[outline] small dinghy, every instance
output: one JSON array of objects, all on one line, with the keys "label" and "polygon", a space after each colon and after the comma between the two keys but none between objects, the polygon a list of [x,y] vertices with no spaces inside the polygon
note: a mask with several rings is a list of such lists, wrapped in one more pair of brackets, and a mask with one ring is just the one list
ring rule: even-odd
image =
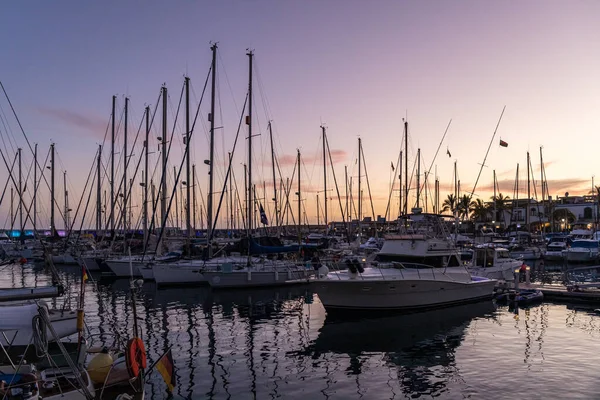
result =
[{"label": "small dinghy", "polygon": [[502,293],[497,295],[496,300],[499,303],[511,303],[528,304],[539,301],[543,300],[543,294],[540,290],[534,289],[521,289],[516,291],[514,290]]}]

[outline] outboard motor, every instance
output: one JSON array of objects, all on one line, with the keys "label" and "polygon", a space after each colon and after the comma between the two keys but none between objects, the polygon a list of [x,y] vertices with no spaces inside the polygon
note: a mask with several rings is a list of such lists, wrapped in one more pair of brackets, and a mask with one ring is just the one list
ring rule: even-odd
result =
[{"label": "outboard motor", "polygon": [[352,260],[352,263],[354,267],[359,273],[363,273],[364,271],[364,269],[360,262],[356,258]]},{"label": "outboard motor", "polygon": [[352,260],[348,259],[345,262],[347,266],[347,268],[352,274],[356,274],[358,270],[357,270],[356,266],[353,262]]}]

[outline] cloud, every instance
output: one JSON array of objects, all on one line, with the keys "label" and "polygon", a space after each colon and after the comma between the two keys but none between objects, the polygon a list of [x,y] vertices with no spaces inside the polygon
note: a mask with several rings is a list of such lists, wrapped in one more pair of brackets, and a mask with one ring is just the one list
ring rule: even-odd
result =
[{"label": "cloud", "polygon": [[[331,159],[334,164],[342,162],[347,159],[347,151],[339,149],[334,149],[330,151],[331,155]],[[287,166],[294,165],[297,161],[297,155],[285,155],[278,157],[279,166]],[[311,164],[315,162],[322,164],[322,155],[316,156],[301,156],[302,163],[307,164]],[[326,163],[329,165],[329,156]]]},{"label": "cloud", "polygon": [[70,110],[44,107],[38,107],[38,111],[43,114],[50,116],[57,120],[72,126],[89,132],[93,136],[99,138],[103,138],[105,134],[108,125],[108,121],[97,116],[86,115],[76,112]]}]

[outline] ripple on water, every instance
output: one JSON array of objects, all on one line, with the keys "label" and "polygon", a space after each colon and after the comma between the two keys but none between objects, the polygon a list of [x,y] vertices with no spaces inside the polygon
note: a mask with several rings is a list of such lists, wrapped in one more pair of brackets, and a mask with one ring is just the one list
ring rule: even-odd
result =
[{"label": "ripple on water", "polygon": [[[600,355],[600,315],[590,308],[548,303],[515,311],[486,302],[415,314],[385,317],[366,320],[342,320],[327,317],[318,298],[305,287],[275,289],[213,292],[206,288],[156,290],[153,285],[145,285],[138,295],[138,316],[150,359],[155,361],[167,348],[172,347],[178,384],[173,398],[292,398],[329,399],[446,398],[596,398],[600,389],[596,371]],[[133,313],[127,280],[101,282],[96,289],[90,281],[86,286],[86,322],[91,332],[116,332],[127,336],[132,330]],[[44,269],[15,266],[4,270],[0,278],[0,287],[47,286],[52,280]],[[71,305],[75,306],[79,288],[79,269],[60,268],[60,276],[67,282]],[[153,373],[147,383],[148,399],[164,399],[168,394],[159,374]],[[48,300],[55,307],[62,307],[70,301]]]}]

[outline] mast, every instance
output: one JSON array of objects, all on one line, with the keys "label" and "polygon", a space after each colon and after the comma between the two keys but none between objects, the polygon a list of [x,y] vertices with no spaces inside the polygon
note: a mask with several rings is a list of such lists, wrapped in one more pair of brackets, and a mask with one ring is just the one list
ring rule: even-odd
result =
[{"label": "mast", "polygon": [[195,188],[196,184],[196,172],[195,170],[196,164],[192,165],[192,203],[193,217],[192,228],[193,232],[194,232],[192,236],[195,236],[196,222],[196,192]]},{"label": "mast", "polygon": [[64,210],[65,230],[68,235],[70,229],[69,218],[68,193],[66,179],[66,171],[63,171],[63,176],[64,182],[63,180],[64,188]]},{"label": "mast", "polygon": [[[211,106],[209,118],[210,124],[210,144],[209,167],[209,190],[207,202],[207,211],[208,231],[207,233],[208,240],[209,244],[213,235],[213,203],[214,169],[214,133],[215,127],[214,123],[215,109],[216,75],[217,45],[216,43],[211,46],[212,54],[211,79]],[[212,246],[209,246],[209,256],[212,256]]]},{"label": "mast", "polygon": [[[143,221],[144,241],[145,245],[148,241],[148,203],[149,171],[149,144],[150,122],[149,120],[150,108],[148,105],[146,108],[146,131],[144,145],[145,154],[144,157],[144,168],[145,172],[143,181],[144,185],[143,200]],[[146,250],[144,248],[144,253]]]},{"label": "mast", "polygon": [[359,234],[360,232],[360,226],[362,218],[362,202],[361,181],[361,156],[362,152],[361,149],[362,147],[361,138],[358,138],[358,216]]},{"label": "mast", "polygon": [[111,203],[110,216],[110,225],[111,235],[114,235],[115,226],[114,221],[115,200],[114,187],[115,158],[115,129],[116,97],[114,94],[112,97],[112,109],[111,132],[111,167],[110,190]]},{"label": "mast", "polygon": [[457,163],[455,160],[454,165],[454,181],[455,199],[453,207],[455,208],[452,211],[455,218],[457,217],[457,213],[456,212],[458,209],[458,198],[459,194],[457,172]]},{"label": "mast", "polygon": [[300,151],[298,148],[297,153],[297,157],[298,179],[298,186],[297,184],[298,189],[297,193],[298,197],[298,227],[299,243],[300,245],[301,227],[302,222],[301,207],[301,158]]},{"label": "mast", "polygon": [[33,223],[34,235],[36,235],[37,223],[37,187],[38,189],[37,180],[37,170],[38,166],[37,159],[37,143],[35,143],[34,148],[34,182],[33,205]]},{"label": "mast", "polygon": [[530,197],[531,199],[530,192],[530,155],[528,151],[527,153],[527,184],[528,182],[527,191],[527,207],[525,215],[526,217],[526,223],[528,231],[529,232],[531,232],[530,223],[530,215],[529,217],[530,209]]},{"label": "mast", "polygon": [[400,172],[399,173],[399,216],[403,214],[402,193],[402,173],[403,169],[402,168],[403,153],[404,152],[400,151],[400,157],[398,167]]},{"label": "mast", "polygon": [[252,189],[253,185],[252,180],[252,79],[253,57],[253,52],[249,50],[247,54],[249,61],[249,73],[248,106],[248,115],[246,119],[246,122],[248,126],[248,181],[247,188],[248,192],[247,197],[247,225],[250,233],[251,232],[253,219],[252,212]]},{"label": "mast", "polygon": [[277,198],[277,187],[275,167],[275,154],[273,142],[273,137],[272,132],[271,121],[269,121],[268,126],[270,138],[270,142],[272,161],[272,175],[273,181],[274,197],[273,197],[275,212],[275,225],[279,230],[279,214]]},{"label": "mast", "polygon": [[102,214],[101,201],[102,203],[101,194],[101,159],[102,145],[99,145],[98,155],[97,160],[97,191],[96,195],[97,199],[96,204],[96,227],[97,235],[100,231],[102,226]]},{"label": "mast", "polygon": [[416,207],[419,208],[420,206],[420,147],[417,151],[417,166],[416,187]]},{"label": "mast", "polygon": [[22,149],[18,147],[18,153],[19,175],[19,186],[18,190],[19,198],[19,208],[20,236],[20,240],[23,244],[24,240],[24,236],[23,213],[23,198],[22,173]]},{"label": "mast", "polygon": [[50,221],[51,237],[55,237],[56,233],[55,220],[55,202],[54,204],[55,196],[55,182],[54,165],[54,161],[55,145],[53,142],[51,145],[51,164],[50,168],[51,172],[51,196],[50,217]]},{"label": "mast", "polygon": [[349,224],[351,221],[351,216],[349,212],[349,205],[348,184],[348,175],[347,166],[346,164],[344,168],[345,170],[345,204],[346,214]]},{"label": "mast", "polygon": [[[493,220],[496,221],[497,219],[497,203],[496,184],[496,173],[494,169],[493,172],[493,189],[494,193],[493,200]],[[495,231],[495,227],[494,226],[493,231]]]},{"label": "mast", "polygon": [[[190,78],[186,76],[185,79],[185,114],[186,134],[185,138],[186,152],[186,179],[185,183],[186,189],[186,227],[188,242],[187,240],[188,255],[191,255],[191,239],[192,235],[191,222],[191,182],[190,143],[190,118],[189,95]],[[212,128],[212,121],[211,126]],[[210,230],[210,223],[209,228]]]},{"label": "mast", "polygon": [[11,223],[10,225],[11,233],[11,237],[12,235],[12,230],[13,232],[15,218],[14,213],[14,188],[11,184],[11,194],[10,213],[10,219]]},{"label": "mast", "polygon": [[167,207],[166,203],[167,195],[167,178],[168,174],[167,169],[167,100],[168,94],[166,86],[162,86],[162,91],[163,113],[162,126],[161,148],[162,158],[162,164],[161,195],[161,223],[166,225],[167,215]]},{"label": "mast", "polygon": [[[324,171],[323,169],[324,175],[324,214],[325,234],[328,235],[328,217],[327,196],[328,198],[327,191],[327,174],[326,151],[326,131],[325,126],[321,125],[323,140],[323,165]],[[318,205],[317,210],[318,212]]]},{"label": "mast", "polygon": [[404,128],[405,138],[404,137],[405,144],[405,150],[404,154],[405,160],[405,186],[404,209],[404,215],[408,215],[408,194],[409,190],[408,181],[408,123],[405,119],[404,124]]},{"label": "mast", "polygon": [[[179,205],[178,193],[178,189],[176,186],[174,192],[175,200],[175,216],[176,214],[175,221],[176,227],[178,228],[180,227],[179,220],[180,216],[179,211],[180,210]],[[177,173],[176,168],[177,167],[173,166],[174,176],[174,182],[177,182]]]},{"label": "mast", "polygon": [[128,152],[127,145],[128,123],[128,108],[129,98],[125,96],[124,137],[124,154],[123,161],[124,165],[123,178],[123,218],[123,224],[124,238],[127,232],[127,219],[128,209],[127,180],[127,174]]}]

